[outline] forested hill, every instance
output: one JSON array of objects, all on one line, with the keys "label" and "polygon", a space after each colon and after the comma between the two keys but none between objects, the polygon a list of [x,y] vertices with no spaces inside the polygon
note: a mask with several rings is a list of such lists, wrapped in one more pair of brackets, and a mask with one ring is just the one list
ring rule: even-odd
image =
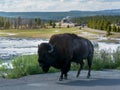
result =
[{"label": "forested hill", "polygon": [[49,19],[59,19],[63,18],[67,16],[74,17],[83,17],[88,16],[103,15],[120,15],[120,9],[114,9],[112,10],[97,11],[76,11],[62,12],[0,12],[0,16],[5,17],[11,17],[15,18],[15,17],[30,18],[39,18],[48,20]]}]

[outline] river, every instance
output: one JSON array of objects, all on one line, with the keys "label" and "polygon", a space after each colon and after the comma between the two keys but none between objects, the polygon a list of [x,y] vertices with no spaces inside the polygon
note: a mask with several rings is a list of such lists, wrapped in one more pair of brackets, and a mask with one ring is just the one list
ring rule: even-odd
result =
[{"label": "river", "polygon": [[48,42],[48,39],[40,39],[26,38],[18,38],[4,37],[0,37],[0,59],[5,60],[10,60],[14,57],[22,55],[25,55],[36,54],[37,52],[38,43],[39,44],[42,42]]},{"label": "river", "polygon": [[[21,38],[5,37],[0,37],[0,59],[3,60],[10,60],[17,56],[24,55],[38,54],[37,53],[38,44],[42,43],[43,42],[48,42],[48,39],[32,38]],[[120,46],[120,43],[112,43],[98,42],[94,42],[94,44],[95,44],[99,47],[100,51],[101,49],[110,50],[116,50],[116,48]]]}]

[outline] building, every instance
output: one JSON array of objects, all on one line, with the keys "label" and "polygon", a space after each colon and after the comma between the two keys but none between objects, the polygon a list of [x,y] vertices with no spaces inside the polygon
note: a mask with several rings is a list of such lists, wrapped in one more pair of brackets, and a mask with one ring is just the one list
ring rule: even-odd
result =
[{"label": "building", "polygon": [[64,18],[61,20],[61,21],[56,23],[56,26],[63,27],[74,27],[76,25],[70,21],[70,17],[68,16]]}]

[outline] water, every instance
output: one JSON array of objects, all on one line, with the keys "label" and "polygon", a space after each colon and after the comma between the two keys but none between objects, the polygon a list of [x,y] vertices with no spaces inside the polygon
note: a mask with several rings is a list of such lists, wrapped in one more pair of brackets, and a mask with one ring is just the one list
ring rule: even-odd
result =
[{"label": "water", "polygon": [[[43,42],[48,42],[48,39],[42,39],[36,38],[38,39],[28,38],[18,38],[4,37],[0,37],[0,59],[5,60],[9,60],[14,59],[12,58],[18,56],[22,55],[26,55],[37,54],[38,43],[39,44]],[[120,44],[120,43],[112,43],[98,42],[93,43],[96,44],[98,46],[99,50],[103,50],[101,49],[107,50],[112,50],[110,51],[115,50],[116,50],[118,46],[119,48]]]},{"label": "water", "polygon": [[16,56],[25,55],[36,54],[37,53],[37,49],[38,45],[39,44],[43,42],[48,42],[48,40],[46,39],[40,39],[26,38],[14,38],[4,37],[0,37],[0,59],[5,60],[10,60],[14,57]]},{"label": "water", "polygon": [[112,52],[112,51],[116,51],[119,46],[120,48],[120,43],[115,44],[117,43],[108,43],[102,42],[98,42],[98,46],[99,50],[104,50]]}]

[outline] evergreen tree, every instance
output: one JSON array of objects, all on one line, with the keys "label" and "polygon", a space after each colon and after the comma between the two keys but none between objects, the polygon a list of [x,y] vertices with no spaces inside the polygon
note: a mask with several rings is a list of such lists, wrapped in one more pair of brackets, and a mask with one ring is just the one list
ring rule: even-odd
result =
[{"label": "evergreen tree", "polygon": [[52,27],[55,28],[56,26],[55,22],[53,22]]},{"label": "evergreen tree", "polygon": [[49,26],[52,26],[53,25],[53,21],[51,19],[49,22]]},{"label": "evergreen tree", "polygon": [[18,23],[17,21],[18,26],[17,24],[18,28],[17,26],[18,30],[20,28],[22,28],[22,19],[23,18],[19,17],[17,19]]},{"label": "evergreen tree", "polygon": [[111,26],[109,26],[111,25],[107,26],[107,30],[106,34],[107,36],[111,35]]},{"label": "evergreen tree", "polygon": [[41,25],[41,19],[39,18],[35,18],[35,22],[37,26],[37,27]]},{"label": "evergreen tree", "polygon": [[118,32],[120,32],[120,27],[118,27]]},{"label": "evergreen tree", "polygon": [[114,23],[112,31],[115,32],[117,31],[117,29]]}]

